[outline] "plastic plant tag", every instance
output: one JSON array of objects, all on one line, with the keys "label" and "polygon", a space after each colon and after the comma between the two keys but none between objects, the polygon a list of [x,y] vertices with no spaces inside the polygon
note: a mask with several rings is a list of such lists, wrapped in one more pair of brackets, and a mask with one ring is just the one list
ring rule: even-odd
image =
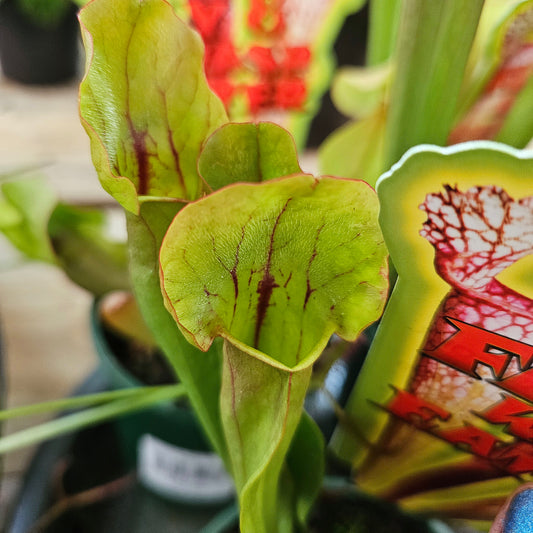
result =
[{"label": "plastic plant tag", "polygon": [[338,430],[333,444],[342,456],[355,462],[358,485],[372,493],[394,500],[413,511],[437,511],[453,517],[491,520],[504,499],[520,484],[533,478],[533,258],[533,162],[530,152],[521,152],[492,142],[474,142],[446,149],[423,145],[408,152],[396,166],[378,182],[382,231],[399,277],[347,408],[354,421],[354,428]]},{"label": "plastic plant tag", "polygon": [[234,488],[232,480],[226,472],[222,461],[219,456],[211,452],[202,452],[173,446],[149,434],[145,434],[139,442],[139,452],[138,475],[143,484],[162,495],[182,502],[212,504],[227,501],[234,495]]}]

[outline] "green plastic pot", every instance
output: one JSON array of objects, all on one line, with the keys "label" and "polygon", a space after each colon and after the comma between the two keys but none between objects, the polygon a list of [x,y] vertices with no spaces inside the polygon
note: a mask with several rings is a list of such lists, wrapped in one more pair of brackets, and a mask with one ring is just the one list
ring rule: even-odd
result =
[{"label": "green plastic pot", "polygon": [[[153,492],[165,498],[182,503],[204,505],[214,505],[227,503],[234,495],[233,485],[219,457],[211,451],[201,428],[192,411],[186,403],[167,402],[117,419],[116,426],[120,445],[126,462],[132,467],[136,468],[140,483]],[[119,362],[106,337],[106,332],[99,317],[99,301],[95,300],[91,314],[91,329],[94,343],[102,372],[106,375],[111,389],[121,389],[142,386],[141,382],[134,376]]]}]

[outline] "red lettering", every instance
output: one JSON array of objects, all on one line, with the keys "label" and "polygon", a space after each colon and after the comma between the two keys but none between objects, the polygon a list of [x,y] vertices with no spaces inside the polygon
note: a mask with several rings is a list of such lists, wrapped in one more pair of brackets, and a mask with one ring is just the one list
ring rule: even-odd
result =
[{"label": "red lettering", "polygon": [[533,403],[533,368],[529,368],[529,369],[513,375],[500,381],[494,381],[493,383],[497,386],[505,390],[513,393]]},{"label": "red lettering", "polygon": [[396,394],[386,407],[387,411],[404,420],[424,430],[431,430],[434,426],[433,422],[435,419],[446,420],[450,417],[450,413],[444,409],[420,398],[406,391],[396,389]]},{"label": "red lettering", "polygon": [[502,424],[506,425],[506,432],[524,440],[533,441],[533,419],[524,417],[533,413],[533,406],[527,404],[517,399],[511,397],[503,396],[503,400],[491,407],[487,410],[479,414],[480,417],[493,424]]},{"label": "red lettering", "polygon": [[447,317],[447,320],[459,330],[434,350],[423,352],[428,356],[476,378],[480,377],[476,373],[477,364],[485,364],[493,370],[497,379],[501,379],[512,357],[517,356],[520,362],[520,367],[524,369],[528,368],[533,360],[533,347],[527,344],[468,324],[458,320]]},{"label": "red lettering", "polygon": [[471,425],[465,425],[465,426],[442,431],[436,435],[453,444],[462,448],[465,446],[469,447],[465,451],[485,458],[489,456],[496,443],[500,442],[495,436],[483,430]]},{"label": "red lettering", "polygon": [[502,400],[477,416],[493,424],[505,424],[509,433],[518,438],[525,439],[532,442],[521,441],[510,443],[506,443],[490,433],[482,429],[466,423],[464,426],[445,429],[439,428],[439,421],[446,421],[450,419],[451,413],[442,408],[408,392],[394,388],[395,394],[389,403],[382,407],[392,414],[410,424],[467,452],[488,460],[496,467],[512,475],[519,475],[533,472],[533,418],[525,417],[533,413],[533,406],[512,397],[502,396]]},{"label": "red lettering", "polygon": [[523,442],[517,442],[519,443],[507,445],[499,449],[497,447],[491,455],[490,460],[509,473],[516,475],[529,473],[533,473],[533,447],[531,444]]}]

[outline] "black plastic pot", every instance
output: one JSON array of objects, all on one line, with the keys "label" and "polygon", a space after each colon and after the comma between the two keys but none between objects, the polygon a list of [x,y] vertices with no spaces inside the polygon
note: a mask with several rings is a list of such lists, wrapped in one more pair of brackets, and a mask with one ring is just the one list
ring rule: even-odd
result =
[{"label": "black plastic pot", "polygon": [[78,42],[79,28],[76,16],[77,8],[73,4],[55,27],[42,27],[32,22],[18,9],[15,0],[0,0],[0,62],[5,76],[15,81],[27,84],[54,84],[64,82],[74,78],[77,72],[78,60]]}]

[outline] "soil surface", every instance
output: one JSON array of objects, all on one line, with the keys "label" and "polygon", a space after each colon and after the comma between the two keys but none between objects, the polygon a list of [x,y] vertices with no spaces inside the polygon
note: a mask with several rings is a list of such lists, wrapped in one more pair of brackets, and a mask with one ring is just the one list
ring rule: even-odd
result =
[{"label": "soil surface", "polygon": [[112,352],[123,366],[127,370],[141,382],[147,385],[151,386],[176,383],[176,379],[169,364],[164,356],[158,349],[146,346],[138,342],[126,338],[107,329],[104,329],[104,336]]}]

